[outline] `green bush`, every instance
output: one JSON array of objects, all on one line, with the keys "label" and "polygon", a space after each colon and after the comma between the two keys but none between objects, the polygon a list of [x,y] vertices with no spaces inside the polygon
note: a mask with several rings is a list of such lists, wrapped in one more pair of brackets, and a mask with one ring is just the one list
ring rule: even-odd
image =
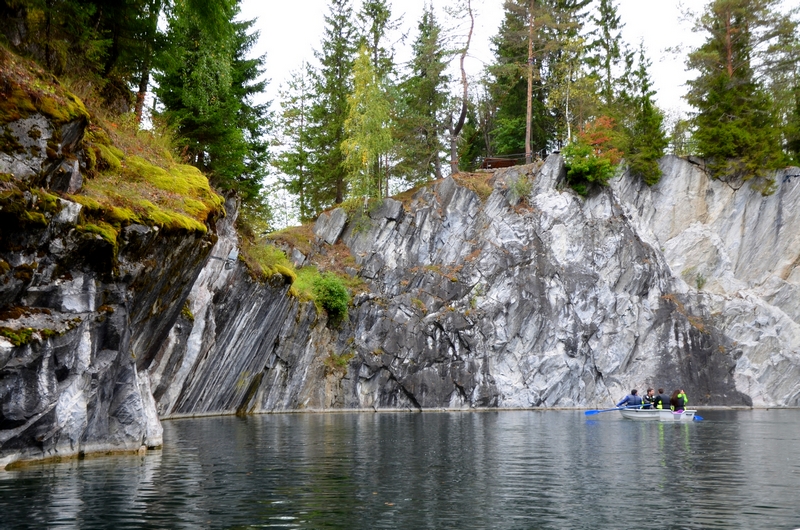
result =
[{"label": "green bush", "polygon": [[576,141],[565,146],[562,153],[567,171],[567,179],[571,187],[582,196],[586,195],[591,184],[606,186],[608,182],[614,175],[616,166],[622,158],[622,153],[616,146],[620,141],[614,129],[615,125],[614,119],[602,116],[587,124],[578,134]]},{"label": "green bush", "polygon": [[595,183],[605,186],[614,174],[614,167],[609,159],[595,154],[591,146],[578,142],[566,146],[562,151],[567,169],[568,182],[580,195],[586,195],[588,183]]},{"label": "green bush", "polygon": [[348,307],[350,300],[350,295],[342,280],[334,274],[330,273],[323,273],[313,281],[313,292],[316,301],[328,314],[331,323],[336,324],[344,320],[347,316]]}]

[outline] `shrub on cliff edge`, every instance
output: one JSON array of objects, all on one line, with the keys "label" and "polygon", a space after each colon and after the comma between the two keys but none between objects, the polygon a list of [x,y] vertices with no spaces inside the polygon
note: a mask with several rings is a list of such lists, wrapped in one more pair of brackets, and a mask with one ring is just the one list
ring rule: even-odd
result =
[{"label": "shrub on cliff edge", "polygon": [[348,291],[341,279],[334,274],[330,273],[323,273],[314,281],[313,290],[317,303],[325,309],[331,323],[335,325],[341,322],[347,317],[348,307],[350,300],[350,296]]}]

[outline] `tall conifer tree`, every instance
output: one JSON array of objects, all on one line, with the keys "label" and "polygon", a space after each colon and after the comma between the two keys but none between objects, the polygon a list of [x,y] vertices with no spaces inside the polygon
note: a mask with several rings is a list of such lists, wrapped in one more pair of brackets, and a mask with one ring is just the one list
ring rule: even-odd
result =
[{"label": "tall conifer tree", "polygon": [[227,0],[227,22],[212,31],[203,23],[189,3],[176,5],[169,22],[168,44],[162,57],[156,93],[163,107],[162,115],[177,128],[188,161],[207,173],[215,186],[239,191],[246,200],[256,200],[259,196],[267,155],[264,133],[269,121],[267,106],[255,104],[251,97],[265,89],[265,82],[260,80],[264,58],[248,59],[247,55],[258,34],[249,32],[253,21],[234,22],[239,12],[239,0]]},{"label": "tall conifer tree", "polygon": [[658,182],[662,173],[658,164],[659,159],[663,156],[668,143],[663,127],[664,115],[651,98],[656,94],[652,89],[652,84],[648,70],[651,64],[645,56],[643,45],[639,51],[638,67],[633,74],[633,80],[634,92],[622,102],[631,110],[631,116],[625,127],[628,139],[625,149],[625,156],[631,173],[641,177],[649,186]]},{"label": "tall conifer tree", "polygon": [[316,153],[312,164],[313,194],[312,202],[325,207],[342,202],[345,198],[347,170],[344,163],[345,158],[341,147],[345,137],[344,123],[348,110],[347,98],[352,88],[351,79],[357,34],[353,21],[353,15],[350,0],[330,0],[329,13],[325,18],[326,25],[320,50],[314,53],[320,64],[314,75],[314,102],[311,110],[312,126],[309,136],[309,149]]},{"label": "tall conifer tree", "polygon": [[587,64],[593,69],[593,73],[599,82],[599,90],[603,105],[607,108],[611,108],[620,92],[620,81],[630,73],[622,70],[625,64],[625,57],[630,54],[625,48],[622,32],[624,26],[621,22],[614,0],[600,0],[596,10],[591,20],[596,28],[587,45],[588,51]]},{"label": "tall conifer tree", "polygon": [[442,129],[443,114],[447,101],[446,86],[449,78],[446,73],[445,50],[442,42],[441,29],[431,7],[426,7],[418,26],[419,34],[412,46],[413,56],[410,66],[411,71],[409,77],[400,84],[400,108],[397,119],[396,136],[399,159],[398,170],[411,184],[423,182],[433,176],[438,179],[442,176],[441,159],[440,154],[443,148],[440,133]]},{"label": "tall conifer tree", "polygon": [[778,16],[778,0],[713,0],[697,20],[695,30],[706,33],[706,41],[689,55],[688,66],[698,71],[698,77],[689,82],[690,90],[687,99],[697,110],[694,120],[696,130],[694,136],[699,152],[705,158],[711,174],[718,177],[728,174],[746,178],[765,173],[779,166],[784,158],[781,149],[780,130],[773,99],[766,90],[756,69],[764,65],[763,61],[756,61],[760,50],[767,48],[779,35],[776,24],[782,17]]},{"label": "tall conifer tree", "polygon": [[308,74],[303,66],[300,71],[293,72],[287,85],[280,93],[282,111],[279,118],[283,151],[275,157],[274,162],[284,177],[283,185],[287,191],[296,196],[297,211],[301,222],[308,222],[321,209],[321,205],[315,201],[316,195],[313,190],[314,182],[311,177],[311,163],[313,155],[309,147],[310,108],[313,97]]},{"label": "tall conifer tree", "polygon": [[[583,66],[585,46],[581,34],[583,10],[591,0],[505,0],[505,17],[498,34],[494,39],[496,63],[488,68],[492,78],[490,89],[496,109],[491,143],[496,154],[522,153],[525,147],[528,71],[533,70],[531,142],[534,152],[561,145],[569,134],[568,130],[574,122],[590,117],[586,106],[595,102],[594,87],[588,84]],[[528,41],[532,39],[532,58],[528,58]]]},{"label": "tall conifer tree", "polygon": [[495,61],[488,69],[491,76],[490,91],[495,108],[494,123],[490,153],[500,155],[519,154],[524,152],[527,106],[528,42],[531,17],[534,25],[534,51],[532,64],[533,72],[533,97],[531,145],[534,151],[545,149],[552,136],[552,117],[546,105],[548,95],[543,76],[545,58],[543,51],[546,47],[544,38],[546,24],[550,19],[543,9],[544,0],[505,0],[504,5],[505,15],[497,36],[493,38]]}]

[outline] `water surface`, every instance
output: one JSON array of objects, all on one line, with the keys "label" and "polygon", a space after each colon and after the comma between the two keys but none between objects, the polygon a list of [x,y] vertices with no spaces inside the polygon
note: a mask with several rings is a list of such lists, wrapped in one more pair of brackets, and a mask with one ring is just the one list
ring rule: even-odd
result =
[{"label": "water surface", "polygon": [[310,414],[195,419],[164,422],[164,449],[139,456],[102,457],[0,473],[0,528],[334,528],[475,529],[594,528],[800,528],[800,458],[795,447],[800,437],[800,410],[754,411],[701,411],[704,421],[684,424],[637,422],[620,419],[615,412],[586,416],[580,411],[554,411]]}]

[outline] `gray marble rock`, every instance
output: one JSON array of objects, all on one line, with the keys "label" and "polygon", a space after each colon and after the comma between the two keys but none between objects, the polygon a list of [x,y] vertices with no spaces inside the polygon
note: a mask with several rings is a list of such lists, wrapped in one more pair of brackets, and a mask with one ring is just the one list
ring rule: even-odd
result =
[{"label": "gray marble rock", "polygon": [[336,208],[329,212],[323,212],[318,218],[314,227],[314,232],[317,237],[331,245],[335,244],[343,232],[347,219],[347,213],[341,208]]},{"label": "gray marble rock", "polygon": [[[291,256],[305,263],[330,263],[329,246],[341,240],[353,256],[346,269],[366,282],[369,289],[353,298],[344,322],[330,323],[322,310],[291,295],[289,280],[280,274],[256,281],[239,260],[231,267],[218,257],[238,254],[235,202],[225,204],[229,215],[217,222],[214,234],[205,237],[167,236],[154,227],[131,225],[121,232],[116,266],[85,258],[109,252],[102,240],[78,236],[74,228],[81,208],[66,201],[47,226],[19,236],[17,251],[3,256],[1,305],[29,309],[3,312],[0,326],[14,331],[37,330],[24,345],[15,345],[9,335],[0,339],[0,463],[161,444],[160,419],[195,415],[307,410],[369,409],[384,410],[556,407],[609,407],[633,387],[685,388],[693,405],[800,406],[800,305],[798,301],[800,232],[800,171],[792,167],[778,174],[771,195],[757,181],[740,183],[709,180],[700,167],[673,156],[662,159],[663,180],[652,188],[623,173],[584,199],[565,186],[564,162],[555,154],[541,164],[498,170],[490,180],[494,191],[483,198],[449,177],[418,190],[405,204],[389,199],[353,224],[341,208],[319,217],[314,232],[324,242]],[[530,193],[511,199],[511,186],[524,175],[530,182]]]},{"label": "gray marble rock", "polygon": [[[183,372],[202,371],[194,380],[175,378],[176,388],[160,374],[157,385],[168,393],[156,396],[163,415],[291,410],[560,407],[606,407],[635,387],[686,388],[692,404],[785,406],[798,404],[798,347],[796,246],[794,230],[775,230],[775,223],[796,227],[794,201],[800,198],[788,179],[773,196],[763,196],[759,190],[708,180],[698,167],[671,156],[663,160],[664,178],[652,189],[621,173],[606,190],[595,190],[584,200],[566,187],[563,160],[551,155],[544,164],[499,170],[493,178],[495,190],[485,201],[450,177],[418,191],[406,207],[394,200],[371,212],[372,224],[356,228],[339,219],[334,226],[358,263],[358,274],[370,283],[370,291],[353,299],[348,320],[333,328],[312,304],[287,303],[284,287],[248,285],[241,292],[234,279],[218,284],[199,281],[190,297],[194,313],[207,315],[191,329],[203,328],[202,350],[182,349],[177,333],[168,358],[184,360]],[[531,194],[511,204],[508,186],[523,174],[531,180]],[[246,343],[236,342],[221,325],[222,319],[236,323],[236,333],[252,337]],[[212,379],[210,366],[230,366],[234,373]],[[242,300],[240,318],[230,316],[232,298]],[[225,398],[209,409],[214,385]],[[275,312],[260,313],[250,292]],[[229,232],[217,244],[235,245],[235,235]],[[307,259],[325,261],[323,246]],[[177,405],[168,395],[194,397]],[[317,234],[324,234],[332,219],[325,218]],[[759,261],[748,268],[742,260]]]},{"label": "gray marble rock", "polygon": [[131,225],[123,228],[115,245],[91,232],[80,230],[82,206],[62,197],[44,209],[39,195],[28,190],[37,187],[69,193],[79,190],[81,179],[76,152],[86,124],[80,120],[61,126],[57,147],[47,156],[42,147],[52,136],[52,125],[38,115],[5,126],[18,135],[20,149],[2,156],[14,163],[0,167],[0,172],[10,172],[13,180],[4,182],[5,199],[0,234],[0,469],[16,461],[66,458],[94,452],[133,451],[162,445],[162,432],[147,368],[179,316],[195,278],[203,269],[216,234],[166,232],[154,227]]}]

